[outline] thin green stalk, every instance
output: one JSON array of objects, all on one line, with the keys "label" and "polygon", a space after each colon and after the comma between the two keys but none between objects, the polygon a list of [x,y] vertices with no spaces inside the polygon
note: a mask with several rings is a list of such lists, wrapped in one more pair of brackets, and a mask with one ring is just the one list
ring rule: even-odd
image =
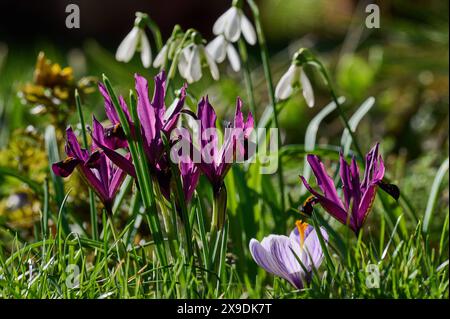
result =
[{"label": "thin green stalk", "polygon": [[245,43],[243,39],[241,39],[243,38],[239,39],[239,51],[243,66],[243,71],[244,79],[246,86],[247,95],[249,100],[250,111],[252,112],[254,118],[255,124],[255,126],[257,126],[256,115],[256,108],[253,91],[253,87],[250,70],[248,61],[248,57],[247,48]]},{"label": "thin green stalk", "polygon": [[[186,244],[188,257],[189,261],[193,255],[192,235],[186,201],[182,185],[181,178],[178,167],[169,158],[171,173],[172,173],[172,177],[175,181],[175,193],[177,200],[177,204],[180,206],[182,218],[182,222],[184,227],[184,231],[186,239]],[[164,144],[168,155],[170,158],[170,148],[169,143],[166,137],[162,134]]]},{"label": "thin green stalk", "polygon": [[[264,73],[267,85],[270,102],[273,109],[273,113],[274,121],[275,128],[279,128],[278,113],[277,106],[272,78],[270,69],[269,60],[269,56],[262,26],[258,7],[253,0],[247,0],[253,14],[257,33]],[[285,194],[283,178],[283,167],[282,160],[280,154],[278,154],[278,181],[280,189],[281,199],[280,203],[281,205],[281,210],[284,214],[285,210]],[[281,148],[281,136],[282,135],[278,134],[278,143]]]},{"label": "thin green stalk", "polygon": [[[154,196],[152,190],[148,188],[151,186],[151,181],[148,173],[145,172],[145,166],[148,170],[144,157],[140,158],[138,149],[133,139],[128,121],[124,112],[121,107],[108,78],[103,74],[103,80],[110,96],[116,111],[118,113],[122,128],[127,139],[133,162],[135,166],[137,179],[142,192],[142,197],[145,209],[148,213],[149,226],[155,241],[157,255],[162,265],[167,267],[167,257],[164,244],[163,237],[161,232],[160,225],[156,210]],[[135,122],[135,128],[136,134],[140,134],[139,127],[139,122]],[[137,117],[136,114],[136,106],[132,107],[132,114]],[[144,166],[142,162],[145,162]]]},{"label": "thin green stalk", "polygon": [[316,215],[316,211],[313,211],[312,216],[313,225],[316,231],[316,233],[318,237],[320,245],[325,256],[327,266],[329,269],[331,275],[334,275],[335,271],[335,267],[328,250],[328,248],[323,237]]},{"label": "thin green stalk", "polygon": [[326,82],[332,98],[337,107],[336,107],[339,113],[341,120],[348,131],[351,137],[353,143],[360,158],[364,161],[364,155],[361,149],[354,133],[349,124],[349,122],[344,112],[335,92],[331,79],[325,67],[319,60],[315,59],[314,62],[318,67]]},{"label": "thin green stalk", "polygon": [[147,25],[151,31],[154,37],[155,42],[157,50],[160,51],[163,45],[161,33],[159,28],[157,24],[149,17],[146,19],[145,20]]},{"label": "thin green stalk", "polygon": [[155,197],[153,191],[153,183],[150,174],[150,169],[147,162],[143,145],[143,139],[141,135],[140,123],[137,111],[137,102],[132,91],[130,91],[130,96],[131,114],[133,122],[135,126],[135,133],[137,142],[135,146],[136,149],[137,161],[133,158],[133,162],[139,166],[141,175],[139,185],[143,185],[144,194],[143,199],[144,199],[144,204],[149,211],[149,219],[155,231],[163,251],[164,251],[164,267],[167,263],[167,255],[162,234],[160,222],[157,214]]},{"label": "thin green stalk", "polygon": [[166,86],[167,90],[171,89],[170,88],[171,82],[173,79],[175,75],[175,71],[177,67],[178,63],[179,57],[183,49],[186,42],[191,34],[193,30],[189,29],[190,30],[187,30],[182,39],[182,40],[178,46],[175,53],[167,75]]},{"label": "thin green stalk", "polygon": [[[97,240],[98,238],[98,224],[96,207],[95,202],[95,198],[94,191],[89,188],[90,216],[92,239]],[[77,89],[75,89],[75,99],[80,123],[82,132],[82,136],[84,148],[90,152],[89,148],[83,111],[82,110],[81,100]]]}]

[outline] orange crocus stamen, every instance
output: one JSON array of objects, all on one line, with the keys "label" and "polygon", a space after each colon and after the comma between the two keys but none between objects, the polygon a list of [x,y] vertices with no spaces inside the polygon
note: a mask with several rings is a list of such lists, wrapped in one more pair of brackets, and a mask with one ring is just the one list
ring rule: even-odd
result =
[{"label": "orange crocus stamen", "polygon": [[304,222],[300,220],[297,220],[295,223],[299,233],[300,239],[300,247],[303,248],[305,237],[305,232],[308,226],[308,223]]}]

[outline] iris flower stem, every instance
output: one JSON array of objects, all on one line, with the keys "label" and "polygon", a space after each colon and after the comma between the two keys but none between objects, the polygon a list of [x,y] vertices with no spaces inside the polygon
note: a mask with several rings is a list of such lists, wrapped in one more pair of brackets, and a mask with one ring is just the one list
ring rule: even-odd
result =
[{"label": "iris flower stem", "polygon": [[[278,112],[273,83],[270,70],[269,59],[268,51],[262,26],[258,7],[253,0],[247,0],[253,14],[255,22],[257,35],[260,48],[260,52],[265,76],[270,100],[273,109],[273,113],[274,123],[275,127],[279,129]],[[286,212],[285,211],[285,193],[283,179],[283,168],[282,159],[280,153],[278,153],[278,180],[280,189],[281,199],[280,203],[282,213]],[[281,147],[281,136],[282,135],[278,134],[278,143]]]},{"label": "iris flower stem", "polygon": [[163,220],[168,240],[169,247],[171,254],[173,258],[177,255],[177,251],[174,245],[174,241],[178,238],[175,236],[176,232],[176,226],[173,224],[171,216],[168,211],[166,206],[158,184],[155,182],[153,183],[154,187],[155,193],[158,199],[159,207],[160,207]]},{"label": "iris flower stem", "polygon": [[[95,201],[95,196],[93,190],[89,189],[90,216],[92,237],[93,241],[98,239],[98,221],[96,208]],[[83,113],[82,109],[81,100],[77,89],[75,89],[75,100],[81,127],[83,143],[85,149],[89,151],[88,141],[87,136],[85,122]]]},{"label": "iris flower stem", "polygon": [[[193,255],[192,234],[190,224],[189,215],[187,207],[186,201],[183,190],[181,179],[178,168],[175,163],[171,160],[169,160],[172,177],[175,181],[175,194],[178,201],[178,205],[180,206],[186,240],[186,244],[188,257],[189,261]],[[164,144],[166,151],[170,157],[170,147],[169,142],[166,136],[162,135]]]},{"label": "iris flower stem", "polygon": [[243,70],[244,80],[246,85],[246,89],[249,101],[250,109],[252,113],[255,120],[255,126],[257,126],[256,115],[256,108],[253,91],[253,87],[250,70],[248,62],[248,57],[247,48],[245,43],[243,39],[239,39],[239,51],[243,66]]},{"label": "iris flower stem", "polygon": [[[161,254],[164,259],[163,265],[167,264],[167,253],[165,250],[164,240],[162,234],[160,221],[157,214],[155,196],[153,192],[153,185],[143,146],[143,139],[141,133],[141,128],[139,118],[137,112],[137,104],[136,99],[132,91],[130,89],[130,96],[131,114],[132,120],[135,126],[136,145],[131,138],[129,140],[129,144],[133,144],[135,151],[136,158],[132,155],[135,166],[139,166],[140,175],[136,174],[138,178],[138,182],[144,192],[144,204],[149,214],[149,219],[152,229],[157,234],[153,235],[158,237],[159,246],[161,246]],[[131,137],[131,130],[130,132],[130,137]]]},{"label": "iris flower stem", "polygon": [[[138,183],[141,189],[143,202],[148,215],[149,226],[155,241],[157,254],[160,261],[163,266],[167,266],[167,257],[161,231],[161,227],[156,212],[154,196],[149,186],[151,186],[151,181],[144,172],[144,168],[142,164],[144,157],[140,158],[137,147],[132,137],[129,124],[125,114],[120,105],[117,97],[108,78],[103,74],[103,80],[113,103],[115,109],[119,116],[120,121],[129,145],[129,147],[133,162],[135,166]],[[135,132],[140,134],[139,128],[140,130],[139,122],[135,122]],[[136,117],[136,107],[132,105],[132,114]]]}]

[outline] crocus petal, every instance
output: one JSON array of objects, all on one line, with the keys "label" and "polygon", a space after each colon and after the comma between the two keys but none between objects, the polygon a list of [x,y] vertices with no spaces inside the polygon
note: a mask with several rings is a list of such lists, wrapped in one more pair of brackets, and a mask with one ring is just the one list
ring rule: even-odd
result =
[{"label": "crocus petal", "polygon": [[313,107],[314,105],[314,95],[311,83],[303,70],[301,70],[300,75],[300,80],[302,88],[302,92],[306,102],[309,107]]},{"label": "crocus petal", "polygon": [[292,85],[293,79],[296,73],[296,68],[298,68],[294,65],[291,65],[284,75],[282,76],[277,85],[275,91],[275,96],[278,100],[282,100],[286,99],[291,95],[293,90]]},{"label": "crocus petal", "polygon": [[229,9],[230,12],[225,22],[224,30],[224,34],[227,40],[232,41],[230,42],[235,42],[239,39],[241,31],[240,18],[239,12],[237,8],[233,7]]},{"label": "crocus petal", "polygon": [[56,176],[66,177],[70,175],[78,165],[82,163],[83,162],[79,159],[73,157],[69,157],[64,160],[53,164],[52,165],[52,170]]},{"label": "crocus petal", "polygon": [[[322,262],[324,257],[323,251],[316,231],[311,225],[307,226],[312,228],[311,229],[307,237],[305,234],[305,237],[301,259],[302,263],[307,267],[308,271],[312,271],[313,268],[318,269]],[[328,235],[324,227],[320,227],[322,235],[326,244],[328,241]]]},{"label": "crocus petal", "polygon": [[136,26],[132,28],[132,29],[124,39],[121,43],[118,48],[115,56],[117,61],[125,62],[129,62],[133,56],[135,52],[138,43],[139,37],[139,31],[140,29]]},{"label": "crocus petal", "polygon": [[256,42],[256,34],[254,28],[252,24],[246,16],[242,13],[241,14],[241,27],[242,33],[247,42],[251,45],[254,45]]},{"label": "crocus petal", "polygon": [[342,208],[344,208],[338,195],[332,178],[328,175],[323,164],[317,156],[309,154],[307,157],[307,160],[317,180],[317,184],[321,189],[324,194],[324,196],[328,198],[336,204]]},{"label": "crocus petal", "polygon": [[264,268],[267,272],[271,273],[280,277],[284,277],[284,275],[280,269],[279,269],[278,265],[274,260],[270,252],[270,243],[272,240],[274,235],[270,235],[270,236],[263,239],[261,243],[255,239],[251,239],[249,244],[249,248],[252,256],[255,261],[260,267]]},{"label": "crocus petal", "polygon": [[236,50],[232,44],[228,44],[227,49],[227,53],[228,59],[233,70],[233,71],[237,72],[240,71],[241,65],[241,64],[238,52]]},{"label": "crocus petal", "polygon": [[154,68],[158,68],[164,65],[166,60],[167,48],[167,44],[165,44],[156,56],[153,62],[153,66]]},{"label": "crocus petal", "polygon": [[144,31],[142,30],[141,29],[140,36],[140,43],[141,59],[142,63],[145,68],[149,68],[151,65],[152,61],[152,54],[150,44],[148,39]]},{"label": "crocus petal", "polygon": [[303,276],[304,272],[294,253],[294,252],[298,255],[300,252],[299,250],[293,252],[292,246],[296,246],[295,242],[294,245],[287,236],[273,236],[270,248],[270,253],[273,257],[273,259],[278,266],[282,273],[282,277],[289,281],[292,285],[299,289],[303,288],[303,282],[302,284]]},{"label": "crocus petal", "polygon": [[206,46],[206,50],[214,59],[217,63],[222,63],[226,57],[227,49],[226,51],[227,45],[227,41],[226,41],[224,36],[223,35],[219,35]]},{"label": "crocus petal", "polygon": [[210,54],[206,51],[203,45],[201,45],[199,49],[202,51],[200,51],[205,57],[205,58],[210,70],[212,78],[215,80],[218,80],[220,76],[218,68],[214,60]]}]

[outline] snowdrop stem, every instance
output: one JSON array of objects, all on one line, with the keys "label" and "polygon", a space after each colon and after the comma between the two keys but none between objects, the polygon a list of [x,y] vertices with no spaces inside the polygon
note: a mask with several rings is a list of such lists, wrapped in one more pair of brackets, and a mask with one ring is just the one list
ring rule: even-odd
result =
[{"label": "snowdrop stem", "polygon": [[151,19],[147,19],[146,21],[147,25],[151,31],[154,37],[157,50],[160,51],[162,47],[163,46],[161,33],[159,28],[156,23],[152,20]]},{"label": "snowdrop stem", "polygon": [[300,65],[305,64],[309,64],[313,66],[317,69],[324,79],[325,83],[329,90],[334,103],[335,103],[341,119],[345,127],[348,131],[359,157],[364,160],[364,156],[358,143],[355,135],[349,124],[349,122],[344,112],[335,92],[331,78],[322,62],[309,50],[305,48],[301,48],[296,54],[295,58]]},{"label": "snowdrop stem", "polygon": [[159,28],[155,22],[146,14],[145,13],[137,12],[136,15],[138,19],[140,18],[145,23],[152,33],[154,38],[157,50],[160,51],[163,45],[161,33]]},{"label": "snowdrop stem", "polygon": [[188,29],[190,30],[187,30],[182,39],[176,50],[168,72],[166,86],[169,91],[170,87],[171,81],[173,79],[175,75],[175,71],[177,67],[179,58],[182,51],[186,42],[194,31],[193,29]]},{"label": "snowdrop stem", "polygon": [[242,37],[239,41],[239,51],[242,63],[243,63],[243,70],[244,80],[246,84],[246,88],[249,101],[250,109],[252,113],[255,120],[255,126],[257,126],[256,115],[256,109],[253,91],[253,86],[248,61],[247,47]]},{"label": "snowdrop stem", "polygon": [[322,63],[315,58],[314,64],[318,66],[319,71],[323,76],[325,80],[331,96],[335,104],[336,104],[339,115],[344,125],[348,131],[350,135],[353,142],[355,148],[359,156],[363,161],[364,155],[362,152],[355,135],[349,124],[349,122],[344,112],[335,92],[331,79],[326,69]]},{"label": "snowdrop stem", "polygon": [[[262,27],[259,11],[258,7],[254,1],[255,0],[246,0],[252,11],[254,18],[256,29],[258,41],[260,48],[260,52],[265,76],[270,100],[273,110],[273,114],[275,127],[279,129],[278,114],[274,89],[270,68],[269,61],[269,57],[264,34]],[[286,212],[285,211],[285,195],[283,179],[283,168],[282,161],[280,153],[278,153],[278,161],[279,165],[277,170],[281,197],[280,203],[282,213]],[[281,148],[281,136],[282,135],[278,134],[278,143]]]}]

